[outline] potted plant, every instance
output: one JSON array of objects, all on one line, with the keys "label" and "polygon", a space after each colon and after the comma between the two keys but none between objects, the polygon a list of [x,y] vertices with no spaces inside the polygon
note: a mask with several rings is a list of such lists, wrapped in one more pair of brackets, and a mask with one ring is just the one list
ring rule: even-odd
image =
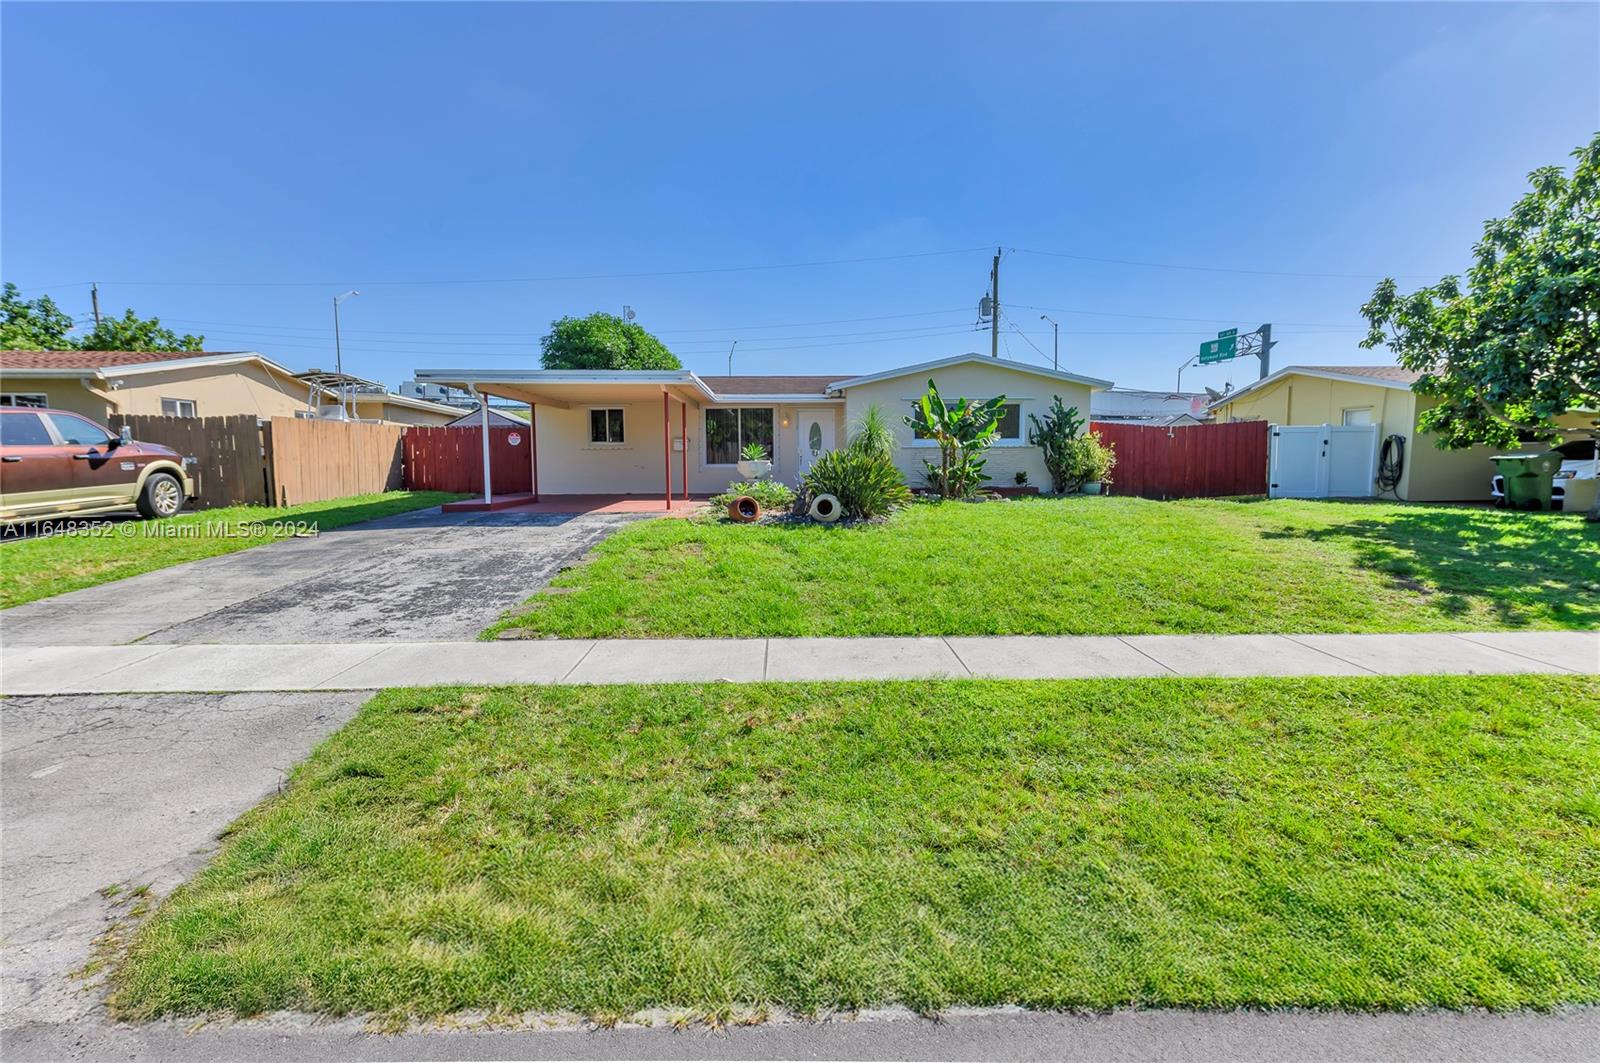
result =
[{"label": "potted plant", "polygon": [[1082,490],[1084,494],[1097,495],[1102,493],[1104,484],[1110,482],[1110,472],[1117,462],[1113,448],[1105,444],[1097,432],[1091,432],[1074,440],[1077,463],[1076,472],[1082,483]]},{"label": "potted plant", "polygon": [[741,458],[737,464],[738,472],[747,479],[759,479],[769,475],[773,466],[767,455],[767,448],[759,443],[753,442],[746,445],[741,452]]}]

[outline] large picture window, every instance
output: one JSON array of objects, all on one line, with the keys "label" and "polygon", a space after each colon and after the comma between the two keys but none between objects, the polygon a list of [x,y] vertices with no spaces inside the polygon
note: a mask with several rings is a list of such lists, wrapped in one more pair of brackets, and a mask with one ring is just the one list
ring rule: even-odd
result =
[{"label": "large picture window", "polygon": [[[1001,408],[996,435],[999,440],[1020,440],[1022,436],[1021,403],[1006,403]],[[913,427],[913,439],[926,440],[931,438],[926,432]],[[920,416],[920,402],[913,402],[911,406],[911,415],[914,420]]]},{"label": "large picture window", "polygon": [[624,414],[621,408],[598,408],[590,410],[590,444],[622,444],[624,440]]},{"label": "large picture window", "polygon": [[739,408],[735,409],[707,409],[705,417],[706,465],[731,465],[737,462],[744,447],[752,443],[759,443],[765,448],[769,459],[773,456],[774,424],[774,410],[770,408]]}]

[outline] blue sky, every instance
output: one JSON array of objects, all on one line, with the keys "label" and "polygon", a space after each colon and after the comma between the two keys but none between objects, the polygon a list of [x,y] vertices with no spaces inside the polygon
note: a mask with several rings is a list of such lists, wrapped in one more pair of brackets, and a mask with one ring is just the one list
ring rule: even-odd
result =
[{"label": "blue sky", "polygon": [[[1485,218],[1505,213],[1535,166],[1560,162],[1600,126],[1600,6],[1584,5],[590,5],[42,5],[4,4],[0,219],[4,278],[86,316],[93,279],[109,312],[129,306],[206,337],[208,349],[256,349],[295,368],[332,367],[329,297],[350,286],[364,293],[344,307],[346,369],[396,384],[417,367],[536,365],[536,340],[554,317],[628,305],[696,371],[722,373],[734,338],[736,372],[856,373],[988,347],[971,329],[995,245],[1003,246],[1004,355],[1037,362],[1052,346],[1043,310],[1061,322],[1062,365],[1131,386],[1170,387],[1176,367],[1220,327],[1277,324],[1276,365],[1388,361],[1358,348],[1360,304],[1383,273],[1413,285],[1462,267]],[[1186,372],[1186,386],[1253,379],[1253,362]],[[920,257],[783,269],[598,277],[909,255]]]}]

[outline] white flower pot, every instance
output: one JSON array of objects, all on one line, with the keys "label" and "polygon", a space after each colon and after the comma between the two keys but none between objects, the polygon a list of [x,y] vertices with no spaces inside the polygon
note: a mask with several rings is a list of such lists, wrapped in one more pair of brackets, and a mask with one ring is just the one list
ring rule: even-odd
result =
[{"label": "white flower pot", "polygon": [[772,471],[773,463],[769,460],[750,461],[746,460],[739,460],[736,465],[741,476],[747,481],[760,479],[765,477]]}]

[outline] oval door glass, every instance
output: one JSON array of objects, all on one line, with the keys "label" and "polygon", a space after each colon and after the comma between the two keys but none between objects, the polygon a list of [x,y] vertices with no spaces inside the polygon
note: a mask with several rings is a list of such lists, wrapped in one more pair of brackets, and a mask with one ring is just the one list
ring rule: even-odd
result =
[{"label": "oval door glass", "polygon": [[808,443],[813,457],[819,456],[822,449],[823,441],[822,429],[820,423],[814,420],[810,424],[808,435]]}]

